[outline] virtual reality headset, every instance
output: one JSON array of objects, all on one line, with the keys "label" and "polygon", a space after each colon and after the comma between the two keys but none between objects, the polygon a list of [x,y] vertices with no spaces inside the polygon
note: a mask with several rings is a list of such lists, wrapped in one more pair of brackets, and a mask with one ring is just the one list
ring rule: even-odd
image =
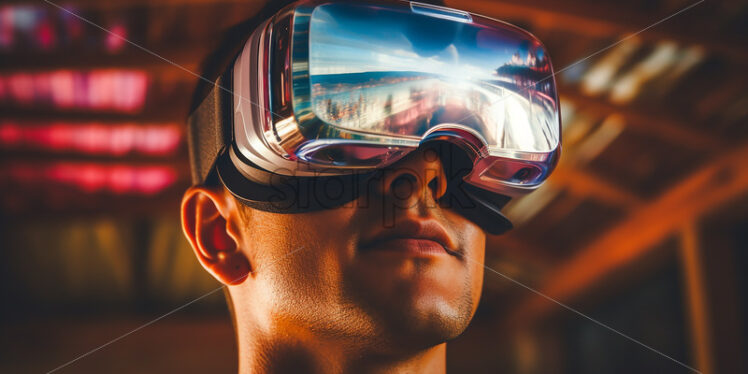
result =
[{"label": "virtual reality headset", "polygon": [[[202,184],[213,169],[232,194],[253,206],[272,211],[285,211],[267,203],[278,197],[278,185],[316,183],[334,178],[356,178],[386,168],[426,144],[443,142],[460,151],[469,168],[459,176],[469,196],[508,222],[498,211],[510,197],[521,196],[539,187],[550,175],[558,161],[561,148],[561,121],[553,69],[547,51],[538,39],[526,31],[506,23],[459,10],[408,1],[338,1],[309,0],[293,3],[259,25],[251,35],[232,65],[218,79],[212,91],[189,118],[193,181]],[[298,203],[288,209],[299,211]]]}]

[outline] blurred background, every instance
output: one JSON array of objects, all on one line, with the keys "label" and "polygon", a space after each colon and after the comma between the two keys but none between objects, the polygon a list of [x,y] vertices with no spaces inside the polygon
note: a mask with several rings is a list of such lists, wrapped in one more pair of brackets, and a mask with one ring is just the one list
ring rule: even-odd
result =
[{"label": "blurred background", "polygon": [[[545,42],[556,68],[562,105],[564,153],[557,171],[542,189],[506,207],[518,229],[488,241],[486,265],[707,374],[748,372],[748,326],[745,321],[748,293],[748,155],[748,4],[739,0],[706,1],[634,36],[630,36],[696,2],[681,0],[569,0],[453,0],[446,5],[502,19],[528,29]],[[184,123],[197,77],[123,41],[122,36],[194,72],[227,27],[251,16],[261,7],[261,1],[223,0],[67,0],[58,4],[112,32],[107,33],[43,1],[5,0],[0,7],[0,271],[0,372],[47,372],[220,286],[200,268],[182,234],[178,217],[178,203],[189,182]],[[497,373],[687,373],[691,371],[487,270],[482,301],[475,319],[464,335],[449,344],[448,363],[451,372]],[[60,372],[235,372],[235,343],[223,296],[220,290],[63,368]]]}]

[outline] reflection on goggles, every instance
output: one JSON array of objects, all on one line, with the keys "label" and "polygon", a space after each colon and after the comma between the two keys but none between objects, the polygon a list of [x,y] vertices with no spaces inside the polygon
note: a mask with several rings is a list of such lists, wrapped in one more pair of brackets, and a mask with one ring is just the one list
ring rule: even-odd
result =
[{"label": "reflection on goggles", "polygon": [[[312,76],[313,109],[318,118],[329,124],[346,129],[385,135],[410,136],[419,139],[431,129],[443,124],[459,124],[480,134],[483,141],[493,147],[510,150],[541,152],[551,152],[557,145],[558,139],[546,130],[553,124],[541,122],[553,116],[553,99],[537,94],[531,101],[504,87],[484,82],[456,81],[445,81],[432,77],[403,77],[402,72],[395,77],[375,79],[376,73],[346,74],[339,77],[323,76]],[[537,122],[544,123],[542,127],[532,125]],[[352,83],[339,83],[346,80]]]},{"label": "reflection on goggles", "polygon": [[512,29],[499,29],[412,13],[408,9],[365,6],[341,3],[320,5],[313,10],[309,23],[309,78],[311,86],[312,109],[317,118],[330,125],[350,130],[384,135],[422,137],[431,129],[445,123],[459,125],[475,131],[490,150],[511,150],[529,152],[550,152],[558,146],[558,120],[556,113],[555,89],[551,81],[543,81],[552,70],[544,49],[533,39]]}]

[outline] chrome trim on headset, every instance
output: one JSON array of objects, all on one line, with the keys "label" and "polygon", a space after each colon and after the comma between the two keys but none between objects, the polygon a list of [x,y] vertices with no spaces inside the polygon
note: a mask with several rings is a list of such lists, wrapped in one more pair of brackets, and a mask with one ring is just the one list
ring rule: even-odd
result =
[{"label": "chrome trim on headset", "polygon": [[414,2],[410,2],[410,7],[413,12],[433,17],[455,21],[468,23],[472,22],[472,16],[467,12],[450,8],[426,3]]},{"label": "chrome trim on headset", "polygon": [[288,118],[278,121],[274,124],[275,134],[278,144],[286,154],[292,154],[305,139],[300,130],[297,122],[295,116],[289,116]]},{"label": "chrome trim on headset", "polygon": [[[234,66],[233,82],[234,96],[234,135],[235,151],[252,163],[267,171],[276,173],[289,175],[291,170],[295,176],[318,176],[322,174],[342,174],[329,170],[321,171],[312,169],[305,163],[285,158],[268,142],[275,140],[276,135],[266,136],[265,128],[273,132],[272,119],[272,113],[266,95],[259,93],[264,93],[266,89],[272,89],[268,83],[268,75],[259,64],[265,57],[268,52],[267,40],[272,31],[272,19],[262,24],[248,39]],[[231,158],[236,167],[249,177],[252,176],[251,167],[244,166],[240,159],[235,155]],[[301,134],[295,135],[291,133],[284,134],[284,140]],[[278,142],[278,146],[285,154],[285,150]]]}]

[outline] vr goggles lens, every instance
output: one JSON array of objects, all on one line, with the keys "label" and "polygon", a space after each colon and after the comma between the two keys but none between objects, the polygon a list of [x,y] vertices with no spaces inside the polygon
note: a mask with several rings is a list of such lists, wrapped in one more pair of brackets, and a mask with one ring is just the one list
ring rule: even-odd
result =
[{"label": "vr goggles lens", "polygon": [[299,2],[278,14],[255,31],[234,66],[234,152],[268,171],[299,176],[344,173],[353,170],[370,170],[387,166],[425,142],[439,140],[454,143],[467,152],[473,163],[473,170],[464,178],[468,183],[495,192],[514,196],[534,189],[545,180],[556,164],[560,150],[560,114],[551,62],[542,44],[532,35],[511,25],[453,9],[400,1],[356,2],[332,1]]}]

